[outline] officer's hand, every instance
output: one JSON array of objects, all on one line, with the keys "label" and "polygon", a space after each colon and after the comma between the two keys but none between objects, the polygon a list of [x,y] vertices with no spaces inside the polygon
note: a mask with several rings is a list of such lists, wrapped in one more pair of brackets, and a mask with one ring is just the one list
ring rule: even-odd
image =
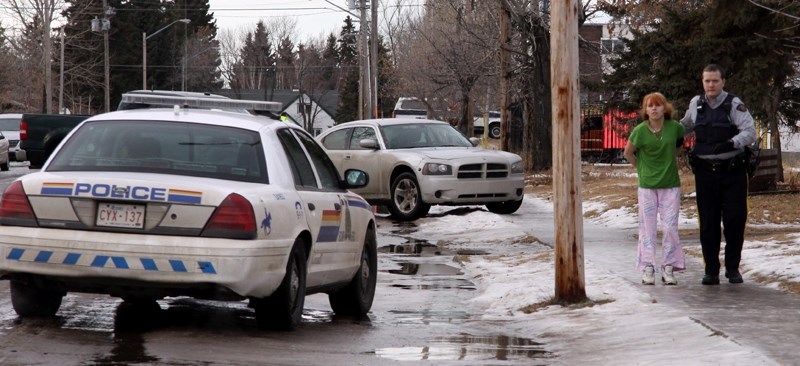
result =
[{"label": "officer's hand", "polygon": [[716,144],[713,151],[714,154],[718,154],[728,152],[735,150],[733,141],[729,139],[729,140],[726,141],[721,143]]}]

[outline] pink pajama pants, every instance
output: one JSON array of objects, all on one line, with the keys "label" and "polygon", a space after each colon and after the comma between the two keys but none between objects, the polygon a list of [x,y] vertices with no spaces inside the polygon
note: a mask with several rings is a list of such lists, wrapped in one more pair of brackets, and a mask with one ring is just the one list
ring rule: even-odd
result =
[{"label": "pink pajama pants", "polygon": [[[648,265],[652,265],[657,269],[667,265],[672,265],[674,270],[685,270],[685,259],[683,249],[679,239],[678,224],[680,209],[680,188],[649,189],[638,187],[639,219],[637,262],[636,267],[640,272]],[[656,248],[658,240],[658,222],[660,218],[662,233],[662,260],[660,264],[656,262]]]}]

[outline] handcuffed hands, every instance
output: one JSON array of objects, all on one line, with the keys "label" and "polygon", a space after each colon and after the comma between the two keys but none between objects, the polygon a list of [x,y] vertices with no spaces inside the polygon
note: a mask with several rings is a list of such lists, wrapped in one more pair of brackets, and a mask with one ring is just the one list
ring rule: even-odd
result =
[{"label": "handcuffed hands", "polygon": [[719,154],[732,151],[735,150],[734,144],[732,140],[731,141],[730,139],[726,141],[721,143],[716,144],[713,150],[714,155],[715,154]]}]

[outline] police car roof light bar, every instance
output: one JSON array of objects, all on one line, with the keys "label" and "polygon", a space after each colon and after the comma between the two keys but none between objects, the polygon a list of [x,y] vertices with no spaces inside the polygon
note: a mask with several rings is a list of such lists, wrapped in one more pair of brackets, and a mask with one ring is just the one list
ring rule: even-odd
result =
[{"label": "police car roof light bar", "polygon": [[152,105],[152,108],[173,108],[177,106],[190,108],[209,109],[243,109],[262,112],[280,112],[282,108],[282,104],[278,102],[258,101],[215,98],[198,98],[173,96],[151,95],[122,94],[122,102],[134,104],[143,104]]}]

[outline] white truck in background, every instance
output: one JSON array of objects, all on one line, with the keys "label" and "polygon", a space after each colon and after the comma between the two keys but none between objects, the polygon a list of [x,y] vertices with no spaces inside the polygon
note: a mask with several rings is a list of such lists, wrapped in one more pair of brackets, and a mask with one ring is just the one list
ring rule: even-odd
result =
[{"label": "white truck in background", "polygon": [[[425,103],[417,98],[413,97],[400,97],[397,102],[393,111],[393,118],[429,118],[427,109]],[[488,137],[496,139],[500,138],[501,129],[500,126],[500,112],[495,111],[491,111],[485,114],[474,115],[473,126],[473,134],[476,136],[482,136],[487,122],[489,127],[486,133]]]}]

